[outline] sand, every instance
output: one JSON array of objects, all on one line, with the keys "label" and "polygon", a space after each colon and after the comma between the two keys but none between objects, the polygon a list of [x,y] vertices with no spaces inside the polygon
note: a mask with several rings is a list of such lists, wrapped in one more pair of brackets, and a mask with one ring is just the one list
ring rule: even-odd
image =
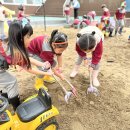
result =
[{"label": "sand", "polygon": [[[110,38],[106,38],[104,42],[104,51],[103,56],[101,62],[101,69],[99,75],[99,79],[101,84],[99,88],[98,88],[100,92],[100,96],[96,97],[91,94],[86,95],[86,91],[89,85],[89,77],[88,70],[82,63],[80,70],[78,74],[74,79],[69,79],[69,75],[73,67],[76,57],[76,53],[74,49],[75,47],[76,34],[78,30],[74,29],[66,29],[62,27],[48,27],[46,32],[40,28],[35,29],[34,33],[35,35],[50,34],[52,30],[57,28],[61,31],[65,32],[68,36],[69,40],[69,46],[63,54],[63,72],[69,81],[70,80],[73,85],[77,88],[78,96],[77,98],[72,97],[67,105],[64,100],[64,95],[61,88],[57,83],[51,84],[45,84],[48,88],[53,101],[53,105],[57,107],[60,113],[57,117],[57,120],[60,126],[60,130],[130,130],[130,59],[129,61],[130,55],[130,43],[126,42],[130,33],[130,28],[125,28],[126,32],[123,33],[123,36],[114,37]],[[34,83],[35,75],[32,75],[24,71],[14,71],[13,74],[16,75],[18,80],[21,100],[23,100],[29,96],[36,93],[34,89]],[[64,86],[68,88],[67,84]]]}]

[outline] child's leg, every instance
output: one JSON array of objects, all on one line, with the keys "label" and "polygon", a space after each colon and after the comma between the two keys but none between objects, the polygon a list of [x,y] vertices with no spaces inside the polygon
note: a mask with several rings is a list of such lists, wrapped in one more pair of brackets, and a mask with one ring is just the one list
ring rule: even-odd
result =
[{"label": "child's leg", "polygon": [[98,77],[99,71],[99,64],[96,65],[92,64],[93,70],[92,75],[93,85],[96,87],[100,86],[100,84],[97,77]]},{"label": "child's leg", "polygon": [[4,90],[4,94],[7,93],[8,94],[8,98],[11,105],[12,103],[12,105],[15,111],[16,109],[20,104],[19,95],[18,90],[18,86],[16,78],[7,72],[6,71],[4,72],[0,72],[1,77],[0,80],[0,89],[3,90]]},{"label": "child's leg", "polygon": [[112,37],[112,34],[114,29],[110,27],[109,30],[109,37]]},{"label": "child's leg", "polygon": [[119,34],[122,34],[122,31],[124,27],[124,20],[122,20],[124,19],[120,20],[120,25]]},{"label": "child's leg", "polygon": [[116,23],[115,31],[115,35],[118,33],[120,24],[119,20],[117,20]]},{"label": "child's leg", "polygon": [[77,19],[78,17],[78,9],[76,8],[74,8],[74,19]]},{"label": "child's leg", "polygon": [[78,18],[78,7],[75,12],[75,14],[76,12],[75,17]]},{"label": "child's leg", "polygon": [[66,23],[69,24],[70,19],[69,15],[66,15]]},{"label": "child's leg", "polygon": [[71,71],[70,77],[73,78],[77,75],[80,65],[84,59],[83,60],[83,56],[82,58],[79,54],[78,57],[76,61],[75,65],[72,72]]},{"label": "child's leg", "polygon": [[[48,88],[44,85],[44,81],[50,83],[54,83],[55,81],[55,79],[54,78],[50,76],[46,76],[45,74],[45,76],[41,75],[37,75],[36,79],[35,80],[35,85],[34,85],[36,89],[36,90],[40,90],[38,89],[42,87],[47,91],[48,91]],[[44,62],[40,57],[36,55],[30,54],[31,57],[41,62]],[[39,70],[43,70],[43,69],[41,66],[37,66],[37,67]]]}]

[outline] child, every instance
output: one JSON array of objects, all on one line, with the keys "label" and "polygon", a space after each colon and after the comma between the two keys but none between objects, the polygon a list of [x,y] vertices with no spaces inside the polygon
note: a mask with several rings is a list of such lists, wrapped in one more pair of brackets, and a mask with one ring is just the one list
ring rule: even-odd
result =
[{"label": "child", "polygon": [[90,17],[85,15],[83,15],[83,19],[80,24],[80,28],[83,28],[89,25],[90,25],[91,21],[90,22]]},{"label": "child", "polygon": [[43,66],[47,68],[51,67],[49,63],[44,63],[34,60],[36,59],[30,58],[30,60],[26,49],[30,41],[30,38],[33,33],[33,31],[32,27],[28,24],[23,27],[21,22],[19,21],[13,21],[10,26],[9,29],[8,36],[8,43],[5,47],[4,38],[1,38],[0,54],[1,58],[0,59],[0,90],[4,90],[4,95],[8,96],[9,102],[13,105],[14,111],[20,103],[19,97],[18,86],[16,78],[7,71],[5,70],[8,69],[8,65],[11,65],[15,67],[18,65],[22,67],[29,72],[33,74],[49,75],[53,75],[52,74],[51,72],[44,72],[37,69],[35,69],[31,68],[31,63],[34,65],[39,66]]},{"label": "child", "polygon": [[81,21],[77,18],[78,19],[74,19],[74,21],[72,25],[72,27],[76,28],[75,29],[79,28]]},{"label": "child", "polygon": [[96,12],[95,11],[91,11],[87,13],[87,16],[91,17],[90,18],[91,23],[93,21],[94,21],[96,14]]},{"label": "child", "polygon": [[99,69],[99,63],[101,59],[103,50],[103,44],[104,36],[103,34],[97,27],[93,26],[90,26],[86,27],[80,31],[77,35],[76,48],[76,50],[78,54],[78,58],[76,62],[75,66],[71,74],[70,75],[71,78],[74,78],[77,74],[80,66],[83,60],[86,66],[88,63],[87,56],[86,54],[90,52],[92,53],[92,60],[90,65],[89,66],[89,70],[92,71],[92,75],[93,85],[95,86],[99,86],[100,84],[97,78],[98,77]]},{"label": "child", "polygon": [[121,7],[117,9],[117,10],[114,16],[116,23],[116,34],[119,33],[117,34],[122,34],[122,31],[125,24],[125,20],[124,22],[126,13],[125,7],[127,7],[123,4],[121,4]]},{"label": "child", "polygon": [[110,17],[110,12],[106,5],[104,4],[102,4],[101,8],[103,9],[103,13],[102,17],[106,17],[108,20]]},{"label": "child", "polygon": [[98,22],[96,26],[102,31],[104,29],[107,22],[107,21],[106,17],[101,17],[101,21],[99,23]]},{"label": "child", "polygon": [[[31,41],[29,46],[28,47],[28,52],[29,52],[31,57],[36,58],[38,60],[43,62],[48,61],[50,63],[53,70],[56,75],[62,79],[63,79],[63,76],[58,72],[62,72],[62,55],[63,51],[67,48],[68,44],[67,35],[63,33],[58,31],[59,30],[54,30],[51,35],[51,37],[45,36],[47,35],[39,36],[35,38]],[[48,82],[52,82],[53,83],[55,81],[54,78],[50,77],[43,76],[45,77],[38,75],[40,76],[36,78],[36,80],[35,87],[39,87],[44,84],[43,83],[44,81]],[[54,56],[56,56],[57,57],[58,67],[56,67],[56,61],[54,60]],[[39,69],[41,69],[40,67]]]},{"label": "child", "polygon": [[17,15],[18,20],[23,21],[21,20],[26,21],[27,19],[27,22],[26,23],[31,21],[26,17],[29,17],[29,15],[26,15],[25,12],[25,6],[21,5],[20,4],[18,8],[19,12],[18,10],[18,17]]},{"label": "child", "polygon": [[114,19],[110,19],[109,26],[108,27],[109,33],[109,37],[113,37],[115,34],[115,28],[116,24]]},{"label": "child", "polygon": [[64,11],[66,18],[66,23],[69,24],[70,18],[70,9],[69,5],[66,5],[64,9]]},{"label": "child", "polygon": [[109,35],[109,31],[110,19],[108,19],[108,17],[103,16],[101,19],[101,23],[99,23],[98,28],[103,32],[104,36],[108,37]]}]

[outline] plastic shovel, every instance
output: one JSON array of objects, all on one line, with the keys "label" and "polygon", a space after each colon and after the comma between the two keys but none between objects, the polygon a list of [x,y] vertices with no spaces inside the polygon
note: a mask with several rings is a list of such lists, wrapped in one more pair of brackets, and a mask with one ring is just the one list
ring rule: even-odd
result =
[{"label": "plastic shovel", "polygon": [[92,85],[92,73],[91,70],[89,74],[90,80],[90,84],[87,90],[87,94],[90,93],[92,93],[96,96],[100,95],[99,94],[99,90],[95,87]]},{"label": "plastic shovel", "polygon": [[67,104],[70,97],[72,94],[72,92],[66,90],[66,89],[57,79],[55,75],[53,75],[54,78],[61,87],[63,90],[65,94],[65,98],[64,98],[66,102]]},{"label": "plastic shovel", "polygon": [[77,91],[75,87],[70,83],[70,80],[69,82],[66,78],[65,80],[69,85],[71,87],[71,91],[76,98],[77,96]]}]

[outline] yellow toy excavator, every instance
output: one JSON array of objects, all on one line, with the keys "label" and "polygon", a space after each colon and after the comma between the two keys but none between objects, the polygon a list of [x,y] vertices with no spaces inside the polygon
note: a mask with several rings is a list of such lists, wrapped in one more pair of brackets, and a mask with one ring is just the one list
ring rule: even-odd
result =
[{"label": "yellow toy excavator", "polygon": [[37,95],[30,97],[26,100],[20,105],[18,106],[14,115],[11,114],[10,111],[6,110],[8,103],[7,99],[1,96],[0,97],[0,130],[58,130],[58,124],[55,118],[55,116],[59,114],[57,108],[52,105],[51,98],[50,96],[44,89],[40,88]]}]

